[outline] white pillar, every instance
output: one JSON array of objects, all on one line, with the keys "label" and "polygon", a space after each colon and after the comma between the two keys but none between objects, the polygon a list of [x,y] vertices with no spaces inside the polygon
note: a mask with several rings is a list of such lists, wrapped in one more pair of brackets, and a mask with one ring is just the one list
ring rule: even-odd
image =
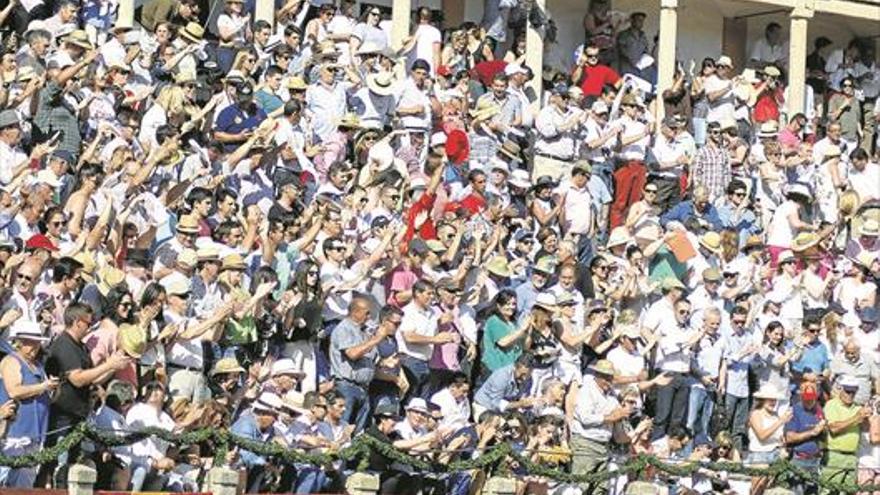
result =
[{"label": "white pillar", "polygon": [[274,26],[274,15],[275,9],[273,0],[256,0],[254,20],[263,20],[267,22],[272,26]]},{"label": "white pillar", "polygon": [[404,40],[410,35],[410,29],[412,4],[411,0],[393,0],[392,5],[392,19],[391,42],[391,47],[398,51],[403,45]]},{"label": "white pillar", "polygon": [[663,117],[664,109],[662,102],[662,93],[673,85],[676,63],[677,27],[677,14],[678,0],[661,0],[659,32],[659,44],[657,52],[657,67],[658,73],[656,115],[658,121]]},{"label": "white pillar", "polygon": [[[539,29],[532,25],[531,21],[528,21],[526,37],[526,56],[525,63],[532,71],[534,75],[533,79],[528,83],[536,93],[537,101],[541,101],[543,62],[543,52],[544,46],[543,41],[544,32],[543,28]],[[535,0],[533,8],[545,10],[546,4],[546,0]]]},{"label": "white pillar", "polygon": [[356,472],[346,478],[345,488],[347,493],[351,495],[374,495],[378,493],[380,486],[380,480],[378,475]]},{"label": "white pillar", "polygon": [[68,490],[68,495],[92,495],[94,492],[94,485],[97,479],[97,475],[96,470],[88,466],[81,464],[75,464],[70,466],[68,473],[68,478],[67,482]]},{"label": "white pillar", "polygon": [[805,63],[807,55],[807,42],[808,20],[814,16],[813,0],[800,0],[799,4],[792,11],[790,15],[790,32],[788,66],[788,98],[787,105],[789,117],[804,110],[806,70]]}]

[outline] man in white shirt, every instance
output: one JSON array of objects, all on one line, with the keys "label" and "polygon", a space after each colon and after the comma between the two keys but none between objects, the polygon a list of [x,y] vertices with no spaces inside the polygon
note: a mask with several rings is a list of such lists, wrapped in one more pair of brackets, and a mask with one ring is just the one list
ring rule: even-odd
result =
[{"label": "man in white shirt", "polygon": [[457,427],[462,427],[468,424],[471,414],[471,409],[468,394],[470,387],[468,376],[463,373],[458,372],[453,375],[450,384],[435,394],[431,398],[431,402],[439,406],[442,414],[441,426]]},{"label": "man in white shirt", "polygon": [[561,84],[553,88],[548,106],[542,108],[535,121],[535,127],[538,133],[535,145],[535,159],[533,177],[548,175],[556,179],[565,174],[570,167],[570,163],[575,153],[575,139],[579,128],[584,118],[584,112],[571,108],[569,101],[569,88]]},{"label": "man in white shirt", "polygon": [[628,419],[633,411],[627,406],[622,406],[613,391],[612,384],[617,372],[612,364],[606,360],[601,360],[589,368],[592,374],[585,374],[576,399],[574,420],[570,422],[571,434],[570,444],[573,456],[571,474],[585,474],[595,472],[598,467],[608,462],[613,429],[618,422]]},{"label": "man in white shirt", "polygon": [[588,249],[590,238],[595,233],[594,224],[593,199],[588,186],[589,179],[593,168],[587,160],[578,160],[572,168],[571,179],[556,188],[555,193],[561,198],[562,206],[560,222],[563,228],[563,233],[568,236],[575,236],[578,247],[578,259],[582,259],[581,253],[584,249]]},{"label": "man in white shirt", "polygon": [[440,59],[442,36],[439,30],[431,24],[433,15],[429,7],[423,6],[417,10],[417,27],[410,41],[404,46],[403,51],[408,52],[407,59],[407,66],[411,66],[418,60],[424,60],[428,65],[427,70],[430,75],[434,76],[438,67],[440,66]]},{"label": "man in white shirt", "polygon": [[434,350],[434,344],[443,344],[453,342],[461,336],[456,332],[437,332],[438,322],[446,323],[443,319],[449,317],[445,315],[441,316],[436,315],[432,307],[434,295],[434,287],[428,282],[424,280],[419,280],[412,286],[412,300],[402,308],[403,314],[401,325],[396,335],[402,359],[401,363],[410,379],[410,395],[414,397],[423,396],[430,372],[428,365]]},{"label": "man in white shirt", "polygon": [[[170,444],[162,440],[152,437],[148,437],[131,445],[132,464],[131,487],[133,491],[150,490],[162,490],[167,480],[167,473],[175,467],[175,461],[165,455]],[[175,427],[174,421],[169,415],[163,411],[165,398],[165,387],[159,382],[151,382],[145,386],[144,393],[145,400],[132,406],[126,415],[126,427],[134,432],[150,427],[158,428],[171,432]]]},{"label": "man in white shirt", "polygon": [[430,74],[430,66],[425,59],[417,59],[410,66],[410,77],[400,83],[395,92],[397,96],[397,114],[403,127],[408,128],[430,128],[432,116],[430,99],[428,95],[428,88],[427,81]]},{"label": "man in white shirt", "polygon": [[520,125],[524,128],[531,128],[534,123],[535,117],[535,113],[530,101],[524,90],[527,81],[528,73],[523,67],[518,64],[508,64],[505,70],[505,75],[507,75],[509,84],[508,91],[512,96],[519,101],[521,120]]},{"label": "man in white shirt", "polygon": [[765,35],[754,44],[750,57],[750,63],[763,67],[769,65],[774,65],[780,68],[787,67],[788,43],[782,38],[782,29],[781,25],[775,22],[770,22],[765,29]]},{"label": "man in white shirt", "polygon": [[658,190],[655,204],[663,211],[668,211],[681,201],[681,193],[680,178],[684,172],[684,167],[690,163],[693,150],[685,139],[678,139],[685,123],[680,116],[669,116],[662,121],[661,132],[652,148],[652,152],[657,163],[651,174],[655,178],[651,181],[657,185]]},{"label": "man in white shirt", "polygon": [[874,161],[869,160],[869,154],[862,148],[858,148],[850,154],[851,162],[851,166],[848,175],[849,185],[858,193],[859,199],[862,204],[875,199],[880,199],[880,188],[877,187],[880,182],[880,164]]}]

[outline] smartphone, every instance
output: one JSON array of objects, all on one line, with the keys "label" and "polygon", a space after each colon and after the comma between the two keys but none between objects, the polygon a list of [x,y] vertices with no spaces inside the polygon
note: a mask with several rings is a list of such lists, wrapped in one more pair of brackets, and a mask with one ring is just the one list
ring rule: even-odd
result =
[{"label": "smartphone", "polygon": [[62,134],[62,131],[56,131],[50,138],[46,143],[49,146],[54,146],[60,142]]}]

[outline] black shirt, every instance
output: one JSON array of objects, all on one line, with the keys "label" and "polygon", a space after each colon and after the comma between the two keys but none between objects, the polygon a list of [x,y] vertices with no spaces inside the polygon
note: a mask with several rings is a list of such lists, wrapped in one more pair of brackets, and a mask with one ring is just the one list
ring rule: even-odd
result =
[{"label": "black shirt", "polygon": [[82,343],[76,342],[67,332],[63,332],[54,339],[49,348],[46,364],[47,375],[59,377],[61,382],[58,394],[52,404],[50,414],[50,427],[64,426],[81,422],[86,418],[90,411],[89,399],[90,393],[90,385],[80,388],[74,386],[67,378],[70,371],[80,369],[85,370],[93,367],[92,361],[86,347]]}]

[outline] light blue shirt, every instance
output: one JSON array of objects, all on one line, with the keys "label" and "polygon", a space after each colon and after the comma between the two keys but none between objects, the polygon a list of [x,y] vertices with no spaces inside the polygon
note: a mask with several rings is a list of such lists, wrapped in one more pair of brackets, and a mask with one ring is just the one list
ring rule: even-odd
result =
[{"label": "light blue shirt", "polygon": [[750,333],[744,331],[740,333],[732,333],[727,336],[728,349],[725,358],[727,365],[727,370],[726,393],[735,397],[744,398],[749,396],[749,386],[748,382],[749,366],[753,358],[751,354],[745,357],[739,358],[746,347],[755,341]]}]

